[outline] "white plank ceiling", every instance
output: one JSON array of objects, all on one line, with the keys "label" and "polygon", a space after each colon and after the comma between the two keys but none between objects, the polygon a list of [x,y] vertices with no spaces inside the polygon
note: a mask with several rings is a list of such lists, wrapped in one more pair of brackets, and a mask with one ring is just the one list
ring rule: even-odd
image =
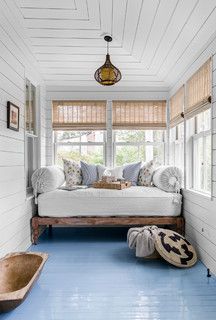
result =
[{"label": "white plank ceiling", "polygon": [[114,40],[110,46],[111,60],[122,72],[122,79],[117,86],[168,86],[172,85],[192,59],[201,51],[205,44],[216,33],[216,0],[60,0],[15,0],[23,16],[34,55],[38,61],[43,76],[47,85],[53,85],[96,86],[97,84],[94,79],[94,71],[104,62],[106,51],[106,45],[103,39],[104,33],[112,34]]}]

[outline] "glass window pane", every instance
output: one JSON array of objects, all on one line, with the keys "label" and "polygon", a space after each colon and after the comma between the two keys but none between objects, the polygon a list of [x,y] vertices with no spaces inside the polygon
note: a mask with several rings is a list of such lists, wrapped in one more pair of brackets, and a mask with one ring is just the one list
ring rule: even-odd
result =
[{"label": "glass window pane", "polygon": [[62,160],[63,158],[70,159],[75,161],[79,161],[81,160],[94,164],[104,164],[103,146],[97,146],[93,145],[89,146],[81,146],[63,145],[58,145],[57,148],[57,155],[56,164],[62,166]]},{"label": "glass window pane", "polygon": [[57,141],[60,142],[65,143],[82,142],[86,143],[87,142],[103,142],[104,140],[104,131],[99,131],[95,130],[97,131],[57,131],[56,133]]},{"label": "glass window pane", "polygon": [[203,137],[201,137],[197,139],[194,139],[194,145],[193,152],[194,154],[193,159],[194,161],[193,166],[194,164],[193,173],[193,187],[194,189],[199,191],[204,190],[204,167],[203,148]]},{"label": "glass window pane", "polygon": [[104,163],[103,146],[98,146],[92,145],[90,146],[81,146],[81,151],[80,160],[86,161],[86,162],[94,164],[102,164]]},{"label": "glass window pane", "polygon": [[163,142],[164,140],[164,138],[165,130],[154,130],[153,132],[154,138],[154,142]]},{"label": "glass window pane", "polygon": [[205,140],[204,160],[204,190],[205,190],[210,193],[211,191],[211,136],[210,134],[204,138]]},{"label": "glass window pane", "polygon": [[170,133],[170,141],[173,142],[176,140],[176,127],[172,127],[174,128],[171,128]]},{"label": "glass window pane", "polygon": [[176,142],[175,145],[175,149],[174,153],[175,151],[174,160],[174,165],[181,169],[183,174],[184,168],[184,145],[183,141],[179,141],[181,142]]},{"label": "glass window pane", "polygon": [[154,140],[154,135],[153,130],[146,130],[145,133],[145,141],[148,142],[153,142]]},{"label": "glass window pane", "polygon": [[211,110],[209,109],[197,115],[197,133],[201,133],[199,132],[210,130],[211,126]]},{"label": "glass window pane", "polygon": [[164,163],[164,144],[160,144],[159,146],[154,146],[153,149],[153,158],[155,162],[159,165],[163,165]]},{"label": "glass window pane", "polygon": [[[82,160],[90,163],[99,164],[104,164],[104,147],[103,143],[104,139],[104,131],[57,131],[55,135],[56,137],[56,145],[57,151],[56,164],[63,166],[62,165],[62,158],[65,158],[73,160],[78,161]],[[101,145],[94,145],[94,143],[101,143]]]},{"label": "glass window pane", "polygon": [[26,107],[25,114],[26,126],[26,130],[28,133],[31,129],[30,124],[30,84],[27,80],[26,85],[26,104],[25,109]]},{"label": "glass window pane", "polygon": [[36,134],[36,123],[35,119],[36,105],[36,89],[31,83],[31,107],[30,118],[31,128],[31,132],[32,134]]},{"label": "glass window pane", "polygon": [[209,109],[205,111],[204,114],[204,130],[206,131],[211,129],[211,109]]},{"label": "glass window pane", "polygon": [[103,131],[99,131],[95,130],[97,131],[89,131],[85,132],[81,131],[80,134],[81,138],[81,142],[103,142],[104,140],[104,136]]},{"label": "glass window pane", "polygon": [[159,164],[164,164],[164,144],[161,144],[157,146],[149,145],[144,145],[136,146],[130,145],[120,146],[116,146],[115,163],[115,165],[123,165],[126,163],[130,163],[138,161],[142,161],[144,162],[153,160]]},{"label": "glass window pane", "polygon": [[137,146],[132,146],[128,145],[126,146],[116,146],[115,163],[117,166],[138,161],[141,159],[143,160],[144,154],[143,148],[142,150]]},{"label": "glass window pane", "polygon": [[58,142],[66,143],[73,142],[80,142],[80,132],[78,131],[56,131],[56,137]]},{"label": "glass window pane", "polygon": [[57,148],[57,153],[56,164],[61,166],[63,165],[62,160],[64,158],[73,160],[78,161],[80,160],[80,150],[79,146],[70,146],[72,145],[65,146],[67,145],[61,146],[63,145],[58,145]]},{"label": "glass window pane", "polygon": [[145,137],[145,131],[143,130],[117,130],[119,131],[115,131],[115,141],[118,142],[140,142],[144,141]]},{"label": "glass window pane", "polygon": [[178,140],[183,140],[184,138],[184,124],[182,121],[182,123],[178,125]]}]

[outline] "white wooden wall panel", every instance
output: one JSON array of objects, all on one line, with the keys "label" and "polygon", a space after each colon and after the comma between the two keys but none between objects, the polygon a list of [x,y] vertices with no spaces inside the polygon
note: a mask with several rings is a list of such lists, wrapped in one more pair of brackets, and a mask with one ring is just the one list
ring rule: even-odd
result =
[{"label": "white wooden wall panel", "polygon": [[[41,118],[45,119],[45,113],[46,93],[42,78],[38,71],[39,69],[37,62],[29,46],[23,26],[23,18],[19,10],[14,1],[8,0],[2,0],[0,3],[0,235],[0,257],[12,251],[21,250],[25,250],[30,244],[30,220],[34,211],[34,205],[32,199],[26,199],[25,174],[25,136],[24,131],[25,79],[26,75],[36,86],[41,86],[41,94],[37,112],[39,113]],[[17,132],[7,129],[7,101],[10,101],[20,107],[20,130]],[[46,134],[45,122],[42,120],[43,126],[40,131],[40,143],[41,163],[46,165],[45,142]]]}]

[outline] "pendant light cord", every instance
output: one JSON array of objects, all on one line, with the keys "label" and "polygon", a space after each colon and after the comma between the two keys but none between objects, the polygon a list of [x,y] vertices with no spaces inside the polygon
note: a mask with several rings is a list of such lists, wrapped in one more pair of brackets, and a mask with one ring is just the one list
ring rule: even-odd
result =
[{"label": "pendant light cord", "polygon": [[109,42],[107,40],[107,54],[109,54]]}]

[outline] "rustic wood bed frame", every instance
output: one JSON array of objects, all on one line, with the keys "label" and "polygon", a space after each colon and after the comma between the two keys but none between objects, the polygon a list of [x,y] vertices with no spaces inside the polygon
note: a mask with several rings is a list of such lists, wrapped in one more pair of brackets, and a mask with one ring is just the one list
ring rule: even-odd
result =
[{"label": "rustic wood bed frame", "polygon": [[119,216],[97,217],[93,216],[71,217],[41,217],[37,215],[32,218],[31,224],[32,226],[32,240],[33,244],[37,244],[39,236],[40,228],[42,226],[47,226],[51,229],[53,225],[79,226],[83,227],[90,226],[104,226],[109,227],[114,226],[118,227],[122,226],[129,227],[147,225],[153,225],[171,227],[179,233],[184,235],[185,223],[184,218],[181,216],[176,217],[160,216]]}]

